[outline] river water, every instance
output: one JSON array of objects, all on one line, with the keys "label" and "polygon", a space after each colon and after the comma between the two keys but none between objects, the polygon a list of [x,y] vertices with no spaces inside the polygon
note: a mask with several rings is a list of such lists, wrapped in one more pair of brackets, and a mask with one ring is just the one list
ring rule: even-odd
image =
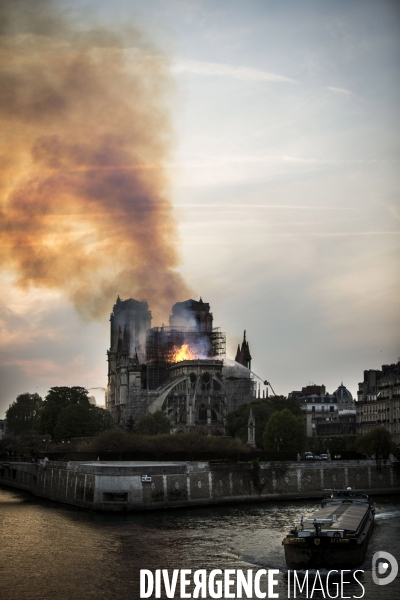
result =
[{"label": "river water", "polygon": [[[317,506],[316,501],[275,502],[202,508],[181,509],[121,515],[95,514],[56,503],[38,499],[26,493],[0,487],[0,600],[131,600],[139,598],[139,570],[173,569],[240,570],[279,569],[278,586],[273,589],[282,598],[288,598],[287,573],[281,541],[288,530],[304,515],[310,514]],[[363,597],[367,600],[395,600],[400,597],[400,576],[390,585],[380,586],[373,584],[371,573],[372,555],[377,551],[390,552],[400,563],[400,499],[393,496],[373,498],[377,513],[374,531],[359,579],[365,589]],[[344,586],[343,596],[361,596],[363,592],[359,584],[354,582]],[[313,598],[323,598],[323,592],[314,591]],[[306,594],[297,592],[297,598],[305,598]],[[335,596],[335,589],[331,588],[331,596]],[[178,590],[174,598],[180,598]]]}]

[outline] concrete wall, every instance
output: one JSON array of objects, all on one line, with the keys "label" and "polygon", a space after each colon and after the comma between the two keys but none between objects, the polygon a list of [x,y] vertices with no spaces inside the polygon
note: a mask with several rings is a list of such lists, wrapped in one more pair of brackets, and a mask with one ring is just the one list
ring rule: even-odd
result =
[{"label": "concrete wall", "polygon": [[[373,461],[342,461],[342,462],[315,464],[280,462],[260,463],[260,470],[254,470],[248,463],[230,463],[216,464],[193,462],[150,462],[85,462],[50,462],[47,467],[29,463],[0,463],[0,483],[31,492],[36,495],[74,505],[93,509],[114,511],[250,501],[266,499],[291,499],[321,497],[324,489],[349,487],[361,488],[374,494],[400,492],[400,464],[387,464],[378,469]],[[144,474],[152,481],[143,481]]]}]

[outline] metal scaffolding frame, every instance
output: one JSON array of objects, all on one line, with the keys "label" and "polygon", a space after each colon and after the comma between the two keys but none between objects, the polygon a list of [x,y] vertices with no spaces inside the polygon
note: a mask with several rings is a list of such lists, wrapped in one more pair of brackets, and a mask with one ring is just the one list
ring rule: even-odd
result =
[{"label": "metal scaffolding frame", "polygon": [[170,365],[174,362],[173,356],[177,350],[187,343],[192,350],[200,352],[198,358],[212,358],[225,356],[226,352],[226,336],[219,328],[215,328],[209,331],[202,331],[195,327],[173,326],[175,327],[155,327],[148,330],[146,342],[147,384],[147,389],[155,389],[161,385],[169,376],[168,370]]},{"label": "metal scaffolding frame", "polygon": [[246,404],[255,400],[256,398],[256,387],[257,385],[253,378],[232,378],[234,377],[225,379],[225,387],[228,403],[228,413],[233,411],[243,404]]},{"label": "metal scaffolding frame", "polygon": [[129,401],[125,407],[125,411],[126,421],[131,417],[136,424],[147,412],[147,390],[145,389],[136,387],[130,390],[130,394]]}]

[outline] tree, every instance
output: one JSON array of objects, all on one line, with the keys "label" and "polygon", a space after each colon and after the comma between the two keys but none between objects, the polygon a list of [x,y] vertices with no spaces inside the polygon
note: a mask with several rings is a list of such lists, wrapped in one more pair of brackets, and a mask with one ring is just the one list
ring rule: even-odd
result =
[{"label": "tree", "polygon": [[115,429],[107,431],[101,433],[90,441],[88,447],[84,449],[93,451],[99,454],[112,452],[121,455],[126,452],[140,451],[142,447],[142,436],[136,436],[124,430],[118,429]]},{"label": "tree", "polygon": [[175,445],[176,439],[182,437],[174,434],[164,433],[165,434],[151,435],[141,436],[142,440],[142,444],[141,447],[143,451],[149,452],[155,456],[156,460],[160,460],[162,456],[169,452],[173,452],[177,450]]},{"label": "tree", "polygon": [[275,412],[268,421],[263,436],[264,449],[272,451],[301,452],[305,449],[307,440],[304,423],[302,417],[296,417],[287,409]]},{"label": "tree", "polygon": [[218,455],[225,458],[230,457],[236,459],[239,453],[246,453],[250,451],[248,447],[244,446],[237,440],[228,438],[206,436],[195,433],[144,435],[133,434],[121,429],[115,429],[100,434],[79,448],[88,451],[92,451],[98,454],[111,453],[117,453],[121,459],[124,454],[145,453],[153,454],[157,460],[166,454],[185,453],[192,461],[195,456],[211,454]]},{"label": "tree", "polygon": [[308,438],[307,449],[314,453],[318,454],[327,452],[329,450],[330,454],[339,453],[345,451],[355,451],[355,441],[357,437],[356,435],[345,434],[343,435],[331,435],[310,437]]},{"label": "tree", "polygon": [[213,438],[208,436],[198,434],[198,433],[187,432],[185,433],[176,434],[173,437],[174,446],[173,451],[178,452],[183,452],[190,457],[190,460],[194,460],[194,456],[208,451],[207,450],[213,442]]},{"label": "tree", "polygon": [[43,405],[37,424],[37,430],[42,434],[48,434],[52,436],[59,417],[63,409],[73,404],[78,404],[90,408],[90,404],[87,389],[78,386],[73,387],[54,387],[50,389],[45,398]]},{"label": "tree", "polygon": [[230,413],[227,417],[227,433],[233,437],[239,437],[243,442],[247,442],[248,434],[248,421],[251,408],[255,419],[255,437],[256,445],[261,448],[263,444],[263,432],[268,421],[274,412],[288,409],[294,416],[301,416],[301,409],[298,400],[294,398],[287,398],[284,396],[273,396],[268,398],[258,399],[250,403],[241,405],[238,409]]},{"label": "tree", "polygon": [[132,433],[133,431],[134,433],[135,429],[136,424],[135,419],[131,416],[130,416],[127,421],[126,428],[127,431]]},{"label": "tree", "polygon": [[168,452],[175,453],[185,453],[192,461],[197,456],[211,454],[218,455],[222,458],[231,457],[237,458],[238,453],[245,453],[249,452],[249,448],[237,440],[216,436],[210,436],[204,435],[194,432],[187,432],[185,433],[155,436],[146,436],[144,439],[147,448],[158,458],[162,455]]},{"label": "tree", "polygon": [[39,416],[39,411],[43,401],[41,397],[36,393],[25,393],[18,396],[15,401],[11,404],[6,412],[7,430],[13,434],[18,435],[26,431],[32,431]]},{"label": "tree", "polygon": [[390,454],[395,452],[395,445],[390,434],[383,425],[373,428],[365,434],[357,437],[355,444],[356,450],[361,454],[374,455],[377,462],[380,457],[386,459]]},{"label": "tree", "polygon": [[60,441],[64,439],[69,440],[73,438],[84,437],[90,437],[115,427],[111,414],[107,411],[101,408],[92,405],[78,404],[71,404],[61,410],[58,418],[57,423],[53,431],[53,436],[56,441]]},{"label": "tree", "polygon": [[44,445],[43,436],[34,431],[25,431],[17,437],[16,442],[13,449],[18,454],[26,458],[31,458],[39,452],[40,452],[44,449]]},{"label": "tree", "polygon": [[143,435],[157,435],[169,433],[171,428],[171,424],[167,416],[160,410],[153,413],[147,414],[141,418],[136,427],[136,432]]},{"label": "tree", "polygon": [[52,434],[55,441],[59,441],[64,439],[68,440],[75,437],[84,437],[94,435],[93,426],[93,422],[91,414],[90,407],[82,404],[70,404],[70,405],[62,409],[58,417],[57,422]]},{"label": "tree", "polygon": [[15,451],[15,449],[17,442],[17,438],[14,436],[8,433],[7,433],[2,437],[0,439],[0,456],[6,456],[10,455],[11,452]]},{"label": "tree", "polygon": [[91,405],[90,409],[93,426],[93,435],[106,431],[110,430],[115,428],[115,423],[111,414],[109,411],[99,407]]}]

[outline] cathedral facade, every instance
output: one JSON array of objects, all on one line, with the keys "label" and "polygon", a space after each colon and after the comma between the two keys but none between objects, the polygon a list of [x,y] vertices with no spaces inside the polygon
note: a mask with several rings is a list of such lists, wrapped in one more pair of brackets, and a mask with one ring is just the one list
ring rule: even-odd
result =
[{"label": "cathedral facade", "polygon": [[250,350],[244,336],[243,351],[235,362],[225,357],[225,334],[213,326],[213,316],[207,302],[191,300],[176,303],[172,308],[168,326],[151,327],[151,314],[147,302],[130,299],[123,301],[118,297],[110,318],[110,348],[108,352],[108,382],[106,396],[106,406],[120,427],[131,427],[145,414],[162,410],[170,420],[172,432],[194,430],[213,435],[224,435],[227,414],[242,404],[254,400],[256,387],[250,371]]}]

